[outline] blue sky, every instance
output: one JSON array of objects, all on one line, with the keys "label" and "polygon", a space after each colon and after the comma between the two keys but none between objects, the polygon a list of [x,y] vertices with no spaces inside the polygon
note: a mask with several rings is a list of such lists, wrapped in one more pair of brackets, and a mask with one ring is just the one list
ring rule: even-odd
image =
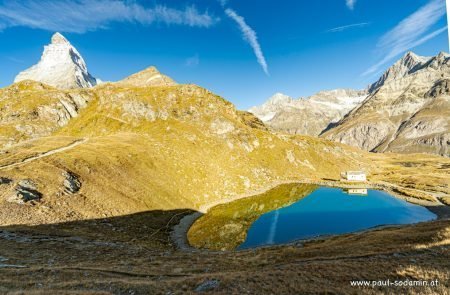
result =
[{"label": "blue sky", "polygon": [[448,51],[448,37],[446,29],[445,0],[253,0],[198,0],[194,1],[166,0],[119,1],[115,0],[28,0],[24,1],[0,0],[0,87],[11,84],[16,74],[39,60],[43,48],[55,31],[61,31],[84,57],[91,73],[102,80],[115,81],[152,65],[181,83],[195,83],[223,96],[242,110],[261,103],[275,92],[282,92],[294,97],[307,96],[321,90],[339,88],[363,88],[377,79],[384,70],[410,49],[421,55],[434,55],[441,51]]}]

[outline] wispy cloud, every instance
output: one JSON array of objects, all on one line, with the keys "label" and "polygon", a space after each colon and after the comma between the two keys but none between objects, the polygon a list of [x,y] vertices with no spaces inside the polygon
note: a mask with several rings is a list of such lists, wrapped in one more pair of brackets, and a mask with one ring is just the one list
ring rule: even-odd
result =
[{"label": "wispy cloud", "polygon": [[105,0],[61,0],[57,1],[43,0],[31,0],[21,1],[7,0],[0,2],[0,29],[4,28],[21,26],[46,30],[81,33],[107,28],[109,24],[116,22],[138,23],[144,25],[149,25],[155,23],[163,23],[169,25],[182,25],[194,27],[209,27],[216,23],[218,19],[206,12],[201,13],[193,6],[189,6],[183,9],[175,9],[160,5],[157,5],[151,8],[147,8],[133,1]]},{"label": "wispy cloud", "polygon": [[253,49],[253,50],[258,62],[262,68],[266,75],[269,75],[268,66],[260,45],[258,41],[257,35],[255,31],[248,25],[243,17],[237,14],[234,10],[230,9],[225,9],[225,13],[238,24],[243,35],[244,40],[248,42]]},{"label": "wispy cloud", "polygon": [[356,0],[346,0],[346,4],[349,9],[353,10],[356,3]]},{"label": "wispy cloud", "polygon": [[198,54],[195,55],[190,57],[185,60],[185,66],[190,67],[195,67],[199,65],[200,63],[200,59]]},{"label": "wispy cloud", "polygon": [[368,22],[364,22],[362,23],[358,23],[342,26],[336,27],[328,30],[325,32],[330,33],[341,32],[346,30],[349,29],[363,27],[370,25],[370,23]]},{"label": "wispy cloud", "polygon": [[377,45],[377,50],[384,56],[379,62],[368,69],[363,75],[368,75],[376,73],[383,65],[414,47],[418,46],[424,43],[438,35],[446,31],[447,27],[443,27],[431,32],[429,32],[433,25],[435,25],[446,13],[445,0],[432,0],[427,4],[420,8],[415,12],[403,20],[391,30],[381,37]]},{"label": "wispy cloud", "polygon": [[218,0],[222,7],[224,7],[228,4],[228,0]]}]

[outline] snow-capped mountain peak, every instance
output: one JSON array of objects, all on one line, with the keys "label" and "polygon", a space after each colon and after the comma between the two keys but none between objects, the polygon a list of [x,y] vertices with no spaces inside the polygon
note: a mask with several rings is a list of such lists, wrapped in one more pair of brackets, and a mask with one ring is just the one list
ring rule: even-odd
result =
[{"label": "snow-capped mountain peak", "polygon": [[275,93],[267,102],[267,104],[274,105],[280,105],[292,102],[293,99],[289,96],[286,95],[282,93]]},{"label": "snow-capped mountain peak", "polygon": [[87,88],[95,86],[99,82],[88,71],[85,61],[75,47],[73,47],[67,39],[61,33],[55,33],[51,39],[51,44],[44,46],[44,51],[39,62],[30,68],[22,72],[15,78],[14,82],[17,82],[25,80],[32,80],[41,82],[61,89],[80,88]]},{"label": "snow-capped mountain peak", "polygon": [[249,111],[265,122],[270,121],[276,114],[279,110],[285,108],[293,102],[293,98],[284,94],[280,93],[276,93],[268,99],[265,103],[260,106],[256,106],[252,107]]}]

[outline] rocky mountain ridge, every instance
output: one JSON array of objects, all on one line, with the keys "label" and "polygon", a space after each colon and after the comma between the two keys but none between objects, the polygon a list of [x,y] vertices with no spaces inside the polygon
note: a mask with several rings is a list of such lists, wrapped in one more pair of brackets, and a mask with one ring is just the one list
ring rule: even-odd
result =
[{"label": "rocky mountain ridge", "polygon": [[169,77],[160,73],[154,66],[149,67],[144,70],[134,74],[116,83],[117,84],[125,86],[145,87],[148,86],[172,86],[177,85],[175,81]]},{"label": "rocky mountain ridge", "polygon": [[425,152],[449,156],[450,136],[450,94],[448,90],[448,82],[450,78],[450,55],[442,52],[436,56],[429,58],[417,56],[409,51],[404,57],[387,70],[377,82],[370,86],[371,92],[368,98],[358,107],[354,109],[332,129],[324,133],[323,137],[361,148],[369,151],[380,152],[391,151],[405,153]]},{"label": "rocky mountain ridge", "polygon": [[448,156],[450,143],[450,108],[449,95],[447,88],[450,75],[450,56],[443,52],[433,57],[422,57],[408,51],[402,58],[385,71],[381,77],[364,91],[337,90],[321,92],[309,98],[296,100],[279,94],[261,106],[251,108],[250,111],[262,120],[273,130],[293,134],[303,134],[323,137],[374,152],[382,152],[391,151],[403,153],[425,152]]},{"label": "rocky mountain ridge", "polygon": [[429,61],[432,57],[427,57],[419,56],[414,53],[409,51],[398,61],[384,72],[383,74],[376,82],[369,86],[369,92],[372,93],[382,86],[386,83],[403,78],[408,75],[418,70]]}]

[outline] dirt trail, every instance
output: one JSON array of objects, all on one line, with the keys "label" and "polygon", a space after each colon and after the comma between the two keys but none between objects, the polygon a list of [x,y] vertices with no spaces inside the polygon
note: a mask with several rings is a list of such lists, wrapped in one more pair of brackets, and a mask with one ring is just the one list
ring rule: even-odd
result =
[{"label": "dirt trail", "polygon": [[87,142],[89,140],[86,138],[82,139],[77,140],[66,146],[44,152],[34,156],[23,159],[18,162],[13,163],[1,166],[0,165],[0,170],[3,170],[19,166],[24,164],[29,163],[42,158],[55,154],[69,150],[77,146]]}]

